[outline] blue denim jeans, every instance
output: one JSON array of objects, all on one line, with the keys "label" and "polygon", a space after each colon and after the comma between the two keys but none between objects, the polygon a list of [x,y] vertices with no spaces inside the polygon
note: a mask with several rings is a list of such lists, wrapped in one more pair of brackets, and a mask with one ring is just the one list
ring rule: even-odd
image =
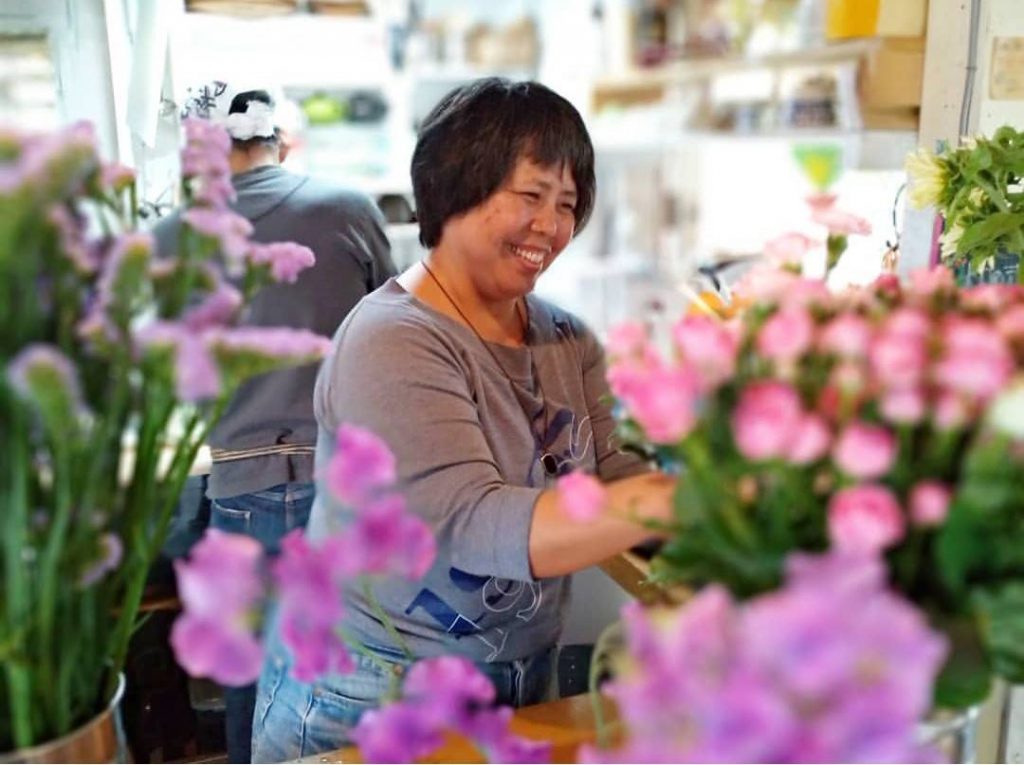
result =
[{"label": "blue denim jeans", "polygon": [[[211,526],[226,532],[246,535],[259,541],[268,555],[275,555],[279,552],[281,539],[294,528],[304,528],[308,521],[315,493],[315,485],[311,483],[285,483],[259,492],[213,500],[211,508]],[[228,761],[248,763],[251,758],[250,748],[253,714],[256,696],[256,683],[241,688],[225,688],[225,726]]]},{"label": "blue denim jeans", "polygon": [[[364,712],[377,706],[390,686],[392,674],[403,672],[408,663],[401,653],[382,647],[370,647],[389,669],[363,655],[353,652],[354,672],[343,675],[330,675],[311,683],[300,682],[290,675],[291,660],[274,624],[267,641],[267,656],[259,682],[253,724],[252,761],[257,763],[286,761],[306,757],[350,744],[349,732],[357,723]],[[556,698],[558,648],[554,647],[518,661],[477,664],[495,685],[498,704],[518,707]]]}]

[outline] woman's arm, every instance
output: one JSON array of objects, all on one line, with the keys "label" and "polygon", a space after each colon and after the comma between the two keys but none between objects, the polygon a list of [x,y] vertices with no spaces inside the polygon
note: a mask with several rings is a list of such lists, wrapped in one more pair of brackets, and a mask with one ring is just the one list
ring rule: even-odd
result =
[{"label": "woman's arm", "polygon": [[668,521],[672,513],[672,501],[676,479],[661,473],[648,473],[606,483],[607,510],[594,520],[583,522],[569,519],[559,506],[557,491],[547,490],[540,494],[534,508],[529,537],[529,556],[531,571],[535,578],[554,577],[572,573],[596,564],[612,556],[623,552],[655,535],[651,530],[643,525],[645,521]]}]

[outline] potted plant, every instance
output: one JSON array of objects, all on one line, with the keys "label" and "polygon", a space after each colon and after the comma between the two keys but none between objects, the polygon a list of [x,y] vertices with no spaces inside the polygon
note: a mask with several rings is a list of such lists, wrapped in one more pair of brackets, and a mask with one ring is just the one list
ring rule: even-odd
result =
[{"label": "potted plant", "polygon": [[51,135],[0,132],[0,410],[5,447],[0,454],[0,593],[0,751],[28,760],[111,756],[111,752],[29,749],[67,736],[115,702],[129,639],[136,625],[147,572],[160,547],[179,494],[209,427],[239,382],[249,375],[321,358],[329,341],[305,331],[234,326],[248,296],[270,279],[289,280],[314,261],[310,250],[293,244],[257,245],[248,241],[249,225],[226,207],[231,194],[225,133],[206,123],[188,122],[182,160],[184,198],[190,207],[179,253],[157,259],[152,239],[139,229],[133,172],[99,161],[92,127],[83,122]]}]

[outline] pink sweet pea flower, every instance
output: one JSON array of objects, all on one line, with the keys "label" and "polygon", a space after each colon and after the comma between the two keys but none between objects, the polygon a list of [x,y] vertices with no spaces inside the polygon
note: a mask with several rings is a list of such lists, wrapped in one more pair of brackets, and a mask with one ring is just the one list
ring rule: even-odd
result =
[{"label": "pink sweet pea flower", "polygon": [[461,730],[466,728],[471,718],[478,708],[492,704],[497,696],[493,683],[467,658],[451,655],[421,660],[411,667],[403,685],[404,696],[411,701],[417,701],[428,707],[433,718],[441,725]]},{"label": "pink sweet pea flower", "polygon": [[787,457],[792,464],[803,465],[810,464],[820,459],[827,454],[831,443],[831,432],[824,418],[815,414],[806,414],[800,420],[793,439],[788,449]]},{"label": "pink sweet pea flower", "polygon": [[398,702],[365,712],[351,732],[352,741],[358,746],[363,761],[373,763],[413,763],[428,757],[444,743],[444,733],[427,714],[429,710],[402,702]]},{"label": "pink sweet pea flower", "polygon": [[396,462],[394,456],[384,441],[368,430],[343,423],[338,429],[336,439],[336,449],[326,466],[324,478],[326,488],[340,502],[352,505],[358,505],[367,501],[378,491],[394,483],[396,479]]},{"label": "pink sweet pea flower", "polygon": [[798,393],[791,385],[775,381],[763,381],[750,384],[742,392],[732,418],[732,428],[737,447],[743,456],[752,460],[765,460],[786,455],[803,420],[804,415]]},{"label": "pink sweet pea flower", "polygon": [[765,357],[779,363],[785,364],[793,362],[810,349],[814,336],[814,324],[807,310],[797,306],[785,306],[770,317],[760,329],[756,340],[758,351]]},{"label": "pink sweet pea flower", "polygon": [[826,227],[830,234],[847,236],[852,235],[869,235],[872,230],[870,223],[865,219],[850,213],[844,212],[832,206],[817,208],[812,211],[812,219],[817,223]]},{"label": "pink sweet pea flower", "polygon": [[739,344],[739,338],[735,329],[714,318],[704,315],[692,315],[685,317],[674,325],[672,332],[676,347],[683,361],[695,369],[705,387],[709,389],[717,386],[729,378],[735,370],[736,360]]},{"label": "pink sweet pea flower", "polygon": [[832,498],[828,507],[828,524],[829,536],[832,546],[840,551],[856,553],[878,553],[902,539],[905,532],[905,523],[901,509],[895,497],[888,488],[873,484],[865,484],[838,491]]},{"label": "pink sweet pea flower", "polygon": [[583,522],[591,520],[601,515],[605,508],[607,500],[606,491],[599,480],[581,471],[577,470],[558,479],[557,487],[559,508],[571,519]]},{"label": "pink sweet pea flower", "polygon": [[808,251],[821,245],[820,241],[812,239],[799,232],[789,232],[773,239],[766,243],[764,247],[764,255],[768,263],[775,268],[795,268],[799,270],[804,257]]},{"label": "pink sweet pea flower", "polygon": [[840,357],[858,359],[866,356],[872,336],[872,330],[870,324],[864,319],[854,314],[844,313],[831,320],[821,331],[818,341],[818,347],[822,350]]},{"label": "pink sweet pea flower", "polygon": [[909,509],[911,519],[915,525],[923,527],[939,526],[944,522],[947,516],[952,496],[949,486],[938,481],[926,480],[915,485],[911,491],[909,501]]},{"label": "pink sweet pea flower", "polygon": [[858,421],[849,424],[839,436],[833,450],[833,458],[836,464],[843,472],[852,477],[863,480],[871,480],[885,475],[893,465],[897,452],[897,442],[892,433],[884,427]]},{"label": "pink sweet pea flower", "polygon": [[264,655],[260,641],[250,631],[226,624],[217,618],[196,616],[187,612],[177,619],[172,628],[169,641],[177,661],[190,676],[207,677],[223,685],[234,687],[244,686],[257,681],[262,668]]},{"label": "pink sweet pea flower", "polygon": [[374,499],[358,510],[352,523],[340,537],[339,543],[343,550],[338,556],[342,561],[347,576],[360,574],[383,575],[395,574],[410,580],[419,579],[428,571],[436,556],[436,543],[431,527],[420,517],[407,512],[404,498],[396,493]]}]

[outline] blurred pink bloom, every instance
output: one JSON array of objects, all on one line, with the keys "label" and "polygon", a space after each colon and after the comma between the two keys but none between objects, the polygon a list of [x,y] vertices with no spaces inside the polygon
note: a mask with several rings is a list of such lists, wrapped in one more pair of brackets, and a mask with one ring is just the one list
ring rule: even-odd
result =
[{"label": "blurred pink bloom", "polygon": [[107,573],[115,570],[120,564],[123,554],[123,546],[119,537],[111,533],[105,533],[99,537],[99,556],[80,575],[78,579],[78,586],[83,588],[88,587],[98,581]]},{"label": "blurred pink bloom", "polygon": [[790,232],[775,238],[766,243],[764,247],[764,255],[768,263],[775,268],[799,268],[806,253],[812,249],[821,245],[820,241],[812,239],[799,232]]},{"label": "blurred pink bloom", "polygon": [[844,360],[834,366],[829,375],[829,383],[839,390],[845,400],[855,400],[867,386],[867,377],[864,365],[852,360]]},{"label": "blurred pink bloom", "polygon": [[629,414],[643,429],[646,435],[655,443],[668,444],[677,442],[689,433],[695,421],[697,400],[700,392],[699,379],[693,371],[688,369],[659,365],[655,367],[626,362],[613,364],[607,375],[611,389],[623,402]]},{"label": "blurred pink bloom", "polygon": [[75,270],[81,274],[91,274],[96,272],[99,266],[99,261],[97,248],[88,246],[85,235],[85,221],[71,212],[65,204],[55,204],[47,210],[46,219],[56,228],[61,254],[71,262]]},{"label": "blurred pink bloom", "polygon": [[902,333],[891,329],[887,324],[869,347],[869,357],[872,374],[883,388],[907,389],[917,387],[923,382],[928,360],[924,338],[910,333]]},{"label": "blurred pink bloom", "polygon": [[1015,341],[1019,341],[1024,340],[1024,305],[1018,304],[1010,307],[1007,310],[996,317],[995,323],[998,330],[1001,335],[1008,340]]},{"label": "blurred pink bloom", "polygon": [[814,324],[809,314],[805,309],[795,306],[788,306],[782,308],[770,317],[761,328],[757,336],[757,349],[765,357],[782,364],[795,361],[811,348],[814,337]]},{"label": "blurred pink bloom", "polygon": [[222,282],[198,304],[187,310],[182,316],[182,323],[190,329],[198,332],[214,326],[222,326],[228,324],[237,314],[243,303],[242,295],[236,288],[226,282]]},{"label": "blurred pink bloom", "polygon": [[401,702],[366,711],[351,732],[352,741],[358,746],[360,754],[365,762],[376,763],[413,763],[428,757],[444,743],[444,732],[430,718],[421,707]]},{"label": "blurred pink bloom", "polygon": [[823,192],[819,192],[808,195],[805,199],[812,212],[829,209],[833,207],[837,200],[837,195],[833,193]]},{"label": "blurred pink bloom", "polygon": [[833,457],[836,464],[843,472],[852,477],[863,480],[871,480],[885,475],[893,465],[897,454],[897,443],[893,434],[884,427],[858,421],[850,424],[841,432],[834,446]]},{"label": "blurred pink bloom", "polygon": [[170,643],[177,661],[188,674],[197,677],[207,677],[223,685],[235,687],[248,685],[258,679],[263,663],[263,649],[257,637],[249,631],[224,623],[214,617],[195,616],[186,612],[175,621],[170,634]]},{"label": "blurred pink bloom", "polygon": [[326,488],[339,501],[346,504],[357,506],[368,501],[376,494],[396,482],[396,462],[393,454],[384,441],[371,431],[343,423],[336,433],[336,448],[325,469],[324,480]]},{"label": "blurred pink bloom", "polygon": [[277,283],[294,283],[301,272],[315,264],[315,256],[311,249],[302,245],[292,242],[276,242],[265,244],[252,243],[249,255],[250,260],[255,264],[269,266],[272,277]]},{"label": "blurred pink bloom", "polygon": [[935,380],[946,388],[968,395],[982,401],[987,401],[1004,387],[1014,371],[1014,359],[1003,338],[993,330],[990,323],[980,319],[967,319],[955,317],[944,322],[942,335],[945,346],[941,357],[934,370]]},{"label": "blurred pink bloom", "polygon": [[119,193],[133,184],[136,176],[135,171],[131,168],[121,164],[115,163],[110,163],[102,165],[101,172],[101,183],[103,187],[113,190],[115,193]]},{"label": "blurred pink bloom", "polygon": [[926,404],[924,396],[921,390],[917,388],[907,388],[905,389],[891,389],[882,393],[879,404],[882,417],[893,424],[916,424],[924,418],[926,411]]},{"label": "blurred pink bloom", "polygon": [[999,314],[1006,309],[1012,310],[1011,303],[1021,300],[1022,290],[1021,285],[993,284],[981,284],[962,289],[960,293],[960,301],[962,306],[970,310],[979,310],[994,314]]},{"label": "blurred pink bloom", "polygon": [[917,269],[910,273],[909,293],[917,297],[928,298],[940,292],[948,292],[954,290],[956,286],[953,274],[950,270],[940,265],[929,269]]},{"label": "blurred pink bloom", "polygon": [[719,320],[705,315],[691,315],[683,318],[673,326],[673,337],[677,350],[685,363],[693,366],[706,388],[713,388],[731,377],[735,370],[736,359],[739,346],[739,337],[736,328],[725,324]]},{"label": "blurred pink bloom", "polygon": [[951,430],[958,429],[965,425],[970,414],[970,408],[961,395],[950,391],[941,391],[937,397],[934,406],[932,417],[936,427],[941,430]]},{"label": "blurred pink bloom", "polygon": [[589,521],[601,515],[605,508],[607,499],[605,489],[599,480],[582,471],[577,470],[559,478],[557,483],[558,503],[561,510],[570,518],[576,521]]},{"label": "blurred pink bloom", "polygon": [[646,326],[640,321],[627,321],[614,325],[609,329],[606,346],[607,355],[611,360],[645,355],[648,344],[648,332]]},{"label": "blurred pink bloom", "polygon": [[804,419],[804,414],[799,396],[794,388],[785,383],[773,381],[762,381],[753,383],[744,388],[732,417],[732,428],[737,447],[742,455],[751,460],[765,460],[786,455]]},{"label": "blurred pink bloom", "polygon": [[854,314],[844,313],[833,319],[823,328],[818,339],[818,345],[823,351],[847,358],[861,358],[866,356],[872,336],[872,330],[870,324],[863,318]]},{"label": "blurred pink bloom", "polygon": [[422,518],[406,511],[405,500],[401,495],[393,494],[366,501],[358,509],[352,522],[340,536],[346,574],[398,575],[410,580],[421,578],[434,562],[436,551],[435,539],[431,528]]},{"label": "blurred pink bloom", "polygon": [[307,330],[282,327],[241,326],[210,334],[207,339],[211,350],[254,354],[262,358],[281,359],[310,362],[321,360],[330,348],[330,339]]},{"label": "blurred pink bloom", "polygon": [[831,234],[848,236],[849,235],[869,235],[872,230],[870,223],[865,219],[830,206],[831,207],[814,209],[812,213],[812,219],[817,223],[826,227]]},{"label": "blurred pink bloom", "polygon": [[496,697],[496,691],[491,681],[476,666],[471,660],[458,656],[450,655],[421,660],[410,668],[403,685],[404,696],[409,700],[419,702],[430,709],[430,713],[439,724],[461,730],[468,725],[472,716],[478,708],[492,704]]},{"label": "blurred pink bloom", "polygon": [[932,331],[932,323],[927,314],[915,308],[900,307],[893,311],[885,322],[884,328],[887,333],[903,336],[908,336],[923,340],[927,339]]},{"label": "blurred pink bloom", "polygon": [[[73,361],[55,346],[43,343],[31,343],[24,346],[10,362],[4,372],[11,387],[21,395],[41,403],[53,400],[54,396],[58,395],[66,400],[76,414],[86,411],[78,371]],[[52,389],[55,384],[59,390]]]},{"label": "blurred pink bloom", "polygon": [[897,275],[889,273],[884,273],[877,277],[874,282],[870,285],[870,289],[881,298],[891,300],[895,300],[901,296],[902,292],[902,286]]},{"label": "blurred pink bloom", "polygon": [[263,592],[261,575],[262,549],[257,541],[247,536],[230,534],[210,528],[192,549],[187,561],[177,559],[174,564],[183,612],[172,629],[171,643],[178,661],[190,674],[210,677],[225,684],[243,685],[255,681],[262,665],[262,650],[249,625]]},{"label": "blurred pink bloom", "polygon": [[941,525],[945,520],[948,513],[952,495],[950,488],[942,482],[931,480],[925,480],[915,485],[911,491],[909,501],[909,511],[912,522],[917,526],[928,527]]},{"label": "blurred pink bloom", "polygon": [[787,454],[789,461],[798,465],[806,465],[821,459],[828,451],[831,444],[831,432],[826,422],[821,416],[814,414],[804,414],[800,420]]},{"label": "blurred pink bloom", "polygon": [[197,332],[182,324],[156,320],[135,332],[134,341],[140,349],[159,348],[168,348],[173,350],[176,393],[183,401],[193,402],[215,397],[220,392],[221,382],[219,369],[206,341],[206,332]]},{"label": "blurred pink bloom", "polygon": [[874,553],[882,551],[902,539],[905,532],[905,523],[901,509],[895,497],[888,488],[874,484],[864,484],[840,490],[831,498],[828,508],[828,527],[831,544],[838,550],[856,553]]}]

